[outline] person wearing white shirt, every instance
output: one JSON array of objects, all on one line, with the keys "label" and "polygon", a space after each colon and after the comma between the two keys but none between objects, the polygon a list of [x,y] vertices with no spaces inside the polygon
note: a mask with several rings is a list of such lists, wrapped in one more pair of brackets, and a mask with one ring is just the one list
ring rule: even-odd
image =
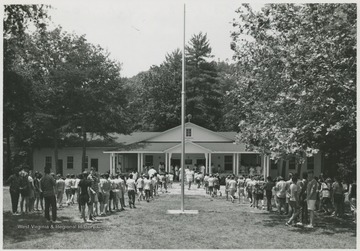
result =
[{"label": "person wearing white shirt", "polygon": [[188,184],[188,190],[192,189],[191,188],[191,185],[193,181],[194,175],[194,171],[187,169],[188,171],[186,172],[186,176]]},{"label": "person wearing white shirt", "polygon": [[151,182],[152,182],[149,178],[149,176],[146,176],[144,180],[144,184],[145,198],[147,202],[149,202],[150,196],[151,186]]},{"label": "person wearing white shirt", "polygon": [[134,179],[132,174],[130,174],[128,179],[126,181],[126,186],[128,191],[129,203],[129,207],[132,208],[136,208],[135,205],[135,195],[137,190],[136,185],[136,183]]}]

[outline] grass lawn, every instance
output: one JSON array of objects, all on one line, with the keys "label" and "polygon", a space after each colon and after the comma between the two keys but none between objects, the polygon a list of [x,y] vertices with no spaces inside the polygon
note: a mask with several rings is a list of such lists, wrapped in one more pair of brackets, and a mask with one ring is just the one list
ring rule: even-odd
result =
[{"label": "grass lawn", "polygon": [[84,249],[89,248],[108,249],[112,248],[123,249],[221,249],[264,248],[268,249],[289,248],[356,249],[356,226],[350,219],[342,220],[322,216],[316,219],[316,229],[310,229],[285,226],[286,217],[251,208],[247,204],[242,204],[227,202],[224,197],[217,198],[212,201],[207,197],[203,196],[204,191],[192,191],[191,195],[187,195],[185,202],[186,209],[194,209],[199,210],[199,215],[166,215],[166,209],[180,209],[180,198],[178,184],[174,185],[178,188],[171,190],[171,194],[164,194],[149,203],[141,202],[137,204],[137,209],[130,209],[102,218],[98,218],[101,222],[84,224],[80,222],[77,204],[58,211],[58,217],[63,223],[56,225],[60,228],[49,228],[42,214],[12,216],[10,212],[11,205],[8,189],[4,188],[3,219],[3,249],[44,249]]}]

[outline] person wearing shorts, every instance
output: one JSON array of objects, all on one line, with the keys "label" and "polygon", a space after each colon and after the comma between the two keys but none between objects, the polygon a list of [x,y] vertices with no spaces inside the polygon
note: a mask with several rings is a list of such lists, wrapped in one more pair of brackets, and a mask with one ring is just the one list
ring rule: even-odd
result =
[{"label": "person wearing shorts", "polygon": [[57,206],[58,208],[62,208],[63,194],[64,196],[65,187],[65,183],[60,174],[57,175],[56,186],[56,192]]},{"label": "person wearing shorts", "polygon": [[109,200],[111,188],[111,183],[109,180],[109,174],[103,174],[101,179],[100,180],[100,189],[103,199],[102,197],[102,201],[100,205],[100,210],[101,216],[106,216],[108,209]]},{"label": "person wearing shorts", "polygon": [[132,208],[136,208],[135,205],[135,196],[137,188],[136,187],[136,183],[134,179],[132,174],[130,174],[128,179],[126,181],[126,185],[128,193],[129,201],[129,207]]},{"label": "person wearing shorts", "polygon": [[278,181],[275,187],[276,194],[277,198],[276,198],[278,202],[278,213],[281,214],[283,214],[282,213],[281,209],[284,208],[285,210],[286,196],[286,187],[287,185],[282,176],[279,176],[278,179]]},{"label": "person wearing shorts", "polygon": [[210,193],[209,192],[208,190],[209,184],[208,179],[209,181],[209,175],[207,174],[205,174],[204,179],[204,186],[206,194]]},{"label": "person wearing shorts", "polygon": [[215,179],[211,173],[210,176],[208,180],[208,186],[209,194],[212,196],[210,197],[214,197],[214,183]]},{"label": "person wearing shorts", "polygon": [[25,213],[30,212],[29,211],[29,199],[30,191],[28,178],[28,174],[25,170],[21,170],[19,173],[20,179],[20,189],[19,187],[21,198],[20,202],[20,206],[21,214],[23,214],[24,212],[24,201],[25,203]]},{"label": "person wearing shorts", "polygon": [[73,204],[75,203],[75,196],[77,188],[76,187],[76,176],[77,175],[73,174],[71,176],[71,194],[70,203]]},{"label": "person wearing shorts", "polygon": [[136,181],[136,185],[138,189],[138,201],[140,201],[144,199],[145,199],[143,190],[144,182],[144,175],[141,175]]},{"label": "person wearing shorts", "polygon": [[151,185],[152,181],[149,178],[149,176],[146,176],[144,180],[144,184],[145,198],[147,202],[149,202],[151,190]]},{"label": "person wearing shorts", "polygon": [[119,203],[121,206],[121,202],[120,202],[122,194],[121,191],[121,183],[119,175],[116,175],[115,179],[114,180],[114,188],[113,192],[114,200],[114,210],[115,210],[120,213],[121,209],[119,209]]},{"label": "person wearing shorts", "polygon": [[230,195],[230,200],[231,198],[232,203],[234,203],[235,199],[236,186],[237,184],[234,178],[234,176],[231,176],[231,177],[228,183],[228,187]]},{"label": "person wearing shorts", "polygon": [[293,175],[291,181],[292,181],[289,188],[290,195],[289,198],[289,204],[291,207],[292,215],[290,219],[286,222],[286,225],[289,226],[296,220],[300,212],[299,209],[299,196],[300,188],[297,184],[297,179],[296,175]]},{"label": "person wearing shorts", "polygon": [[65,179],[65,191],[67,199],[66,203],[68,204],[66,205],[70,205],[71,201],[72,192],[71,191],[72,182],[70,174],[68,174]]},{"label": "person wearing shorts", "polygon": [[245,202],[245,181],[243,176],[240,176],[240,177],[237,182],[238,189],[239,203],[241,202],[241,196],[243,196],[243,202]]},{"label": "person wearing shorts", "polygon": [[310,181],[309,182],[307,186],[307,204],[310,217],[310,224],[305,227],[312,228],[314,227],[314,212],[316,208],[315,205],[316,205],[316,201],[318,188],[318,183],[313,176],[312,172],[311,174],[310,172],[308,176]]}]

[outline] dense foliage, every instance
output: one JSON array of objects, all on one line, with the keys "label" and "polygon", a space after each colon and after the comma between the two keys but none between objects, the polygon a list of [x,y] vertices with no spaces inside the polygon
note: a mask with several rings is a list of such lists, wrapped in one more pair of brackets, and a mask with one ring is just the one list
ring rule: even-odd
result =
[{"label": "dense foliage", "polygon": [[232,47],[234,51],[238,69],[237,86],[230,94],[241,113],[239,140],[247,143],[250,148],[270,153],[274,159],[291,154],[297,155],[300,161],[306,156],[310,156],[319,151],[329,156],[341,166],[345,166],[349,169],[355,170],[356,148],[356,4],[269,4],[256,13],[249,5],[244,5],[236,11],[239,17],[232,22],[236,30],[232,35],[233,40]]}]

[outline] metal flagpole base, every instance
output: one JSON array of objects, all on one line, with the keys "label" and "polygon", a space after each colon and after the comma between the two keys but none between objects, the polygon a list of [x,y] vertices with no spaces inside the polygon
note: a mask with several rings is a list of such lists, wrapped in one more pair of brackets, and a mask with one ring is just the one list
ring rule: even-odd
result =
[{"label": "metal flagpole base", "polygon": [[186,214],[198,214],[198,210],[183,210],[185,211],[179,210],[167,210],[167,214],[179,215]]}]

